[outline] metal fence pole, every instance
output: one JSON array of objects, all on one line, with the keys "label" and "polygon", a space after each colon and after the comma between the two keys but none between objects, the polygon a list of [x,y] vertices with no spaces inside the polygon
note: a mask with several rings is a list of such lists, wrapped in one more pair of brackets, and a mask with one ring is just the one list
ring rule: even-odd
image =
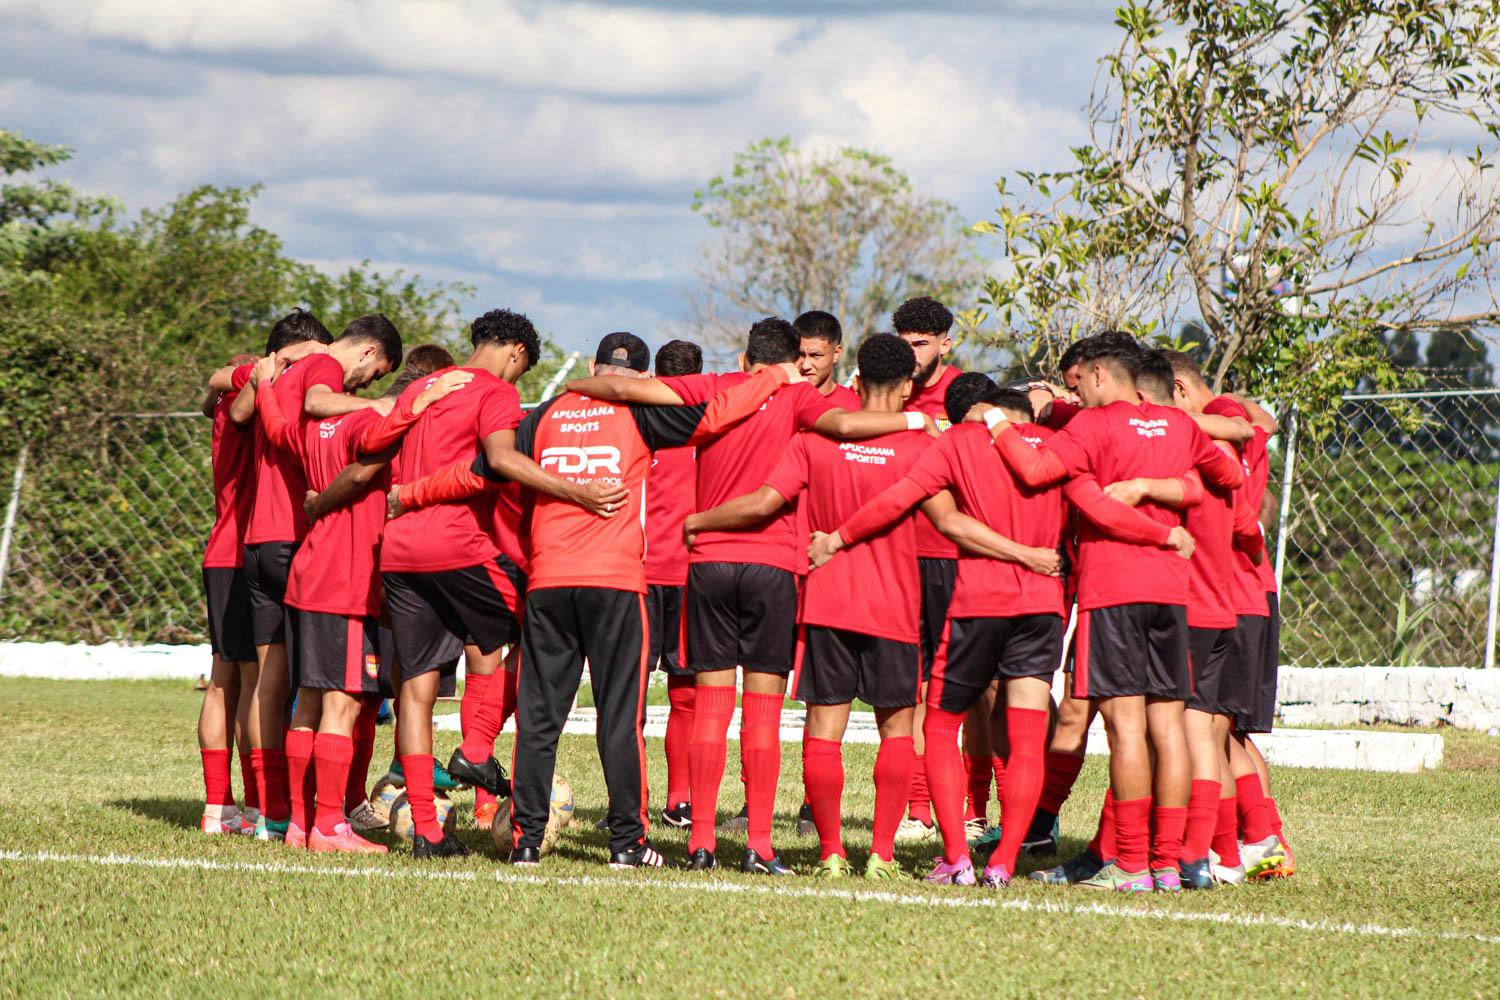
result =
[{"label": "metal fence pole", "polygon": [[13,484],[7,507],[3,528],[0,532],[0,595],[3,595],[4,584],[8,569],[9,557],[12,544],[20,497],[30,445],[23,445],[18,454],[17,463],[13,478]]},{"label": "metal fence pole", "polygon": [[1492,538],[1491,572],[1489,584],[1487,608],[1487,624],[1484,667],[1488,669],[1495,667],[1496,655],[1496,630],[1497,598],[1500,598],[1500,476],[1497,476],[1496,484],[1495,517]]},{"label": "metal fence pole", "polygon": [[1276,552],[1274,568],[1277,592],[1281,594],[1283,581],[1287,536],[1287,525],[1294,468],[1296,456],[1297,434],[1296,410],[1292,408],[1288,415],[1288,427],[1279,510]]},{"label": "metal fence pole", "polygon": [[539,402],[543,402],[551,398],[567,377],[580,358],[580,352],[574,350],[566,359],[564,363],[558,370],[543,390]]}]

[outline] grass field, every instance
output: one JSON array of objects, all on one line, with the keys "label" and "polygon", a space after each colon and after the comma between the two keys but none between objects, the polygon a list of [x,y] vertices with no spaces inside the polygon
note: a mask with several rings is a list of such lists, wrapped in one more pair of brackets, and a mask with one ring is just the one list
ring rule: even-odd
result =
[{"label": "grass field", "polygon": [[[468,828],[462,836],[481,855],[444,865],[416,865],[400,847],[388,858],[328,858],[236,838],[205,838],[196,831],[202,789],[193,731],[199,697],[180,683],[9,681],[0,720],[0,994],[472,995],[604,995],[745,996],[1401,995],[1495,997],[1500,986],[1500,740],[1450,731],[1446,768],[1419,776],[1286,769],[1278,773],[1278,798],[1302,868],[1292,881],[1169,897],[1113,898],[1020,882],[1004,896],[904,883],[893,888],[716,875],[615,873],[604,868],[605,837],[591,828],[603,807],[592,739],[566,736],[559,769],[576,788],[579,823],[535,876],[518,876],[494,858],[488,835]],[[873,747],[848,747],[846,816],[851,860],[862,866],[868,842]],[[782,856],[804,871],[816,862],[816,844],[790,831],[800,795],[799,754],[787,746],[776,837]],[[1103,784],[1102,758],[1092,758],[1063,817],[1066,851],[1089,833]],[[682,857],[684,836],[657,830],[656,841],[670,857]],[[740,802],[733,747],[723,804]],[[391,730],[382,728],[373,773],[385,767]],[[659,743],[652,743],[652,787],[664,782]],[[930,847],[901,851],[908,868],[926,863]],[[721,858],[736,859],[741,841],[721,841]]]}]

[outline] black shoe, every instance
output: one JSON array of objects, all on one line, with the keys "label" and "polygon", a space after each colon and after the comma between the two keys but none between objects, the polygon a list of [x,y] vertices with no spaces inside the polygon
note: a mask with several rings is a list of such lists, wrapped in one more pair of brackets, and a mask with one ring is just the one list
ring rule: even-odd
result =
[{"label": "black shoe", "polygon": [[684,802],[663,810],[660,818],[664,825],[680,828],[687,828],[691,826],[691,812],[689,803]]},{"label": "black shoe", "polygon": [[527,847],[523,848],[514,848],[509,857],[509,863],[513,866],[535,866],[539,865],[541,857],[539,849],[534,847]]},{"label": "black shoe", "polygon": [[597,821],[594,825],[595,830],[607,832],[610,829],[607,816]]},{"label": "black shoe", "polygon": [[817,836],[817,830],[810,803],[804,802],[800,808],[796,825],[798,836]]},{"label": "black shoe", "polygon": [[444,837],[436,843],[431,842],[421,835],[414,835],[412,855],[414,859],[423,860],[436,858],[459,857],[469,856],[470,852],[464,844],[452,835],[445,833]]},{"label": "black shoe", "polygon": [[735,833],[744,833],[748,831],[748,807],[746,803],[736,815],[716,826],[715,835],[723,835]]},{"label": "black shoe", "polygon": [[774,853],[767,858],[763,859],[752,849],[747,849],[741,865],[741,870],[746,873],[766,874],[776,876],[795,876],[795,871],[784,865]]},{"label": "black shoe", "polygon": [[1044,855],[1055,854],[1057,850],[1057,838],[1059,831],[1057,816],[1039,809],[1034,815],[1031,825],[1023,841],[1022,849],[1025,853],[1033,855]]},{"label": "black shoe", "polygon": [[678,866],[681,870],[694,871],[706,871],[718,868],[715,853],[703,847],[695,850]]},{"label": "black shoe", "polygon": [[506,771],[492,755],[482,763],[477,765],[469,761],[463,754],[461,748],[456,748],[447,765],[447,770],[452,776],[460,781],[485,790],[498,798],[508,798],[511,794],[511,786]]},{"label": "black shoe", "polygon": [[613,869],[661,868],[666,865],[665,858],[647,841],[623,851],[612,852],[609,867]]}]

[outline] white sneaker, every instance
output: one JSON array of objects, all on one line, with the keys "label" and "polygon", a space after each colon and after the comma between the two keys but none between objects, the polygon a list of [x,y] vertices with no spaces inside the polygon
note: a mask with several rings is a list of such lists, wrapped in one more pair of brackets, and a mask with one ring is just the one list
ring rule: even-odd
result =
[{"label": "white sneaker", "polygon": [[1266,872],[1279,866],[1285,861],[1285,851],[1278,838],[1273,835],[1262,841],[1243,845],[1241,849],[1241,855],[1247,877],[1254,879]]},{"label": "white sneaker", "polygon": [[1240,885],[1246,880],[1246,869],[1244,863],[1232,867],[1221,864],[1221,857],[1211,850],[1210,857],[1212,875],[1215,882],[1224,885]]},{"label": "white sneaker", "polygon": [[934,825],[915,820],[910,817],[906,817],[901,821],[895,834],[894,839],[899,842],[910,842],[933,841],[937,839],[937,832]]},{"label": "white sneaker", "polygon": [[965,820],[964,827],[965,837],[966,841],[973,841],[982,837],[988,827],[987,820],[982,817],[977,817],[971,819]]},{"label": "white sneaker", "polygon": [[363,800],[354,809],[348,812],[347,819],[354,831],[361,832],[385,828],[387,824],[380,821],[379,817],[368,800]]}]

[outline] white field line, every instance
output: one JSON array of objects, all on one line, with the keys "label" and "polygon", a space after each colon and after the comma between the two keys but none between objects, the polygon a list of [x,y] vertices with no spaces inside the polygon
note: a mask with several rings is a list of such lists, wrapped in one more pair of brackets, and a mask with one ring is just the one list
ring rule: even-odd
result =
[{"label": "white field line", "polygon": [[861,904],[880,904],[926,908],[984,909],[1062,915],[1079,915],[1191,924],[1197,923],[1250,928],[1266,927],[1315,933],[1395,939],[1446,940],[1500,946],[1500,935],[1300,919],[1262,914],[1205,913],[1115,906],[1098,903],[1070,903],[978,895],[973,892],[931,895],[717,881],[659,880],[624,874],[612,876],[547,876],[500,870],[492,873],[364,867],[299,865],[280,862],[233,862],[194,858],[152,858],[118,854],[86,855],[40,852],[0,851],[0,862],[16,864],[69,864],[257,874],[328,876],[350,878],[405,879],[441,882],[493,882],[501,884],[695,892],[821,900],[834,899]]}]

